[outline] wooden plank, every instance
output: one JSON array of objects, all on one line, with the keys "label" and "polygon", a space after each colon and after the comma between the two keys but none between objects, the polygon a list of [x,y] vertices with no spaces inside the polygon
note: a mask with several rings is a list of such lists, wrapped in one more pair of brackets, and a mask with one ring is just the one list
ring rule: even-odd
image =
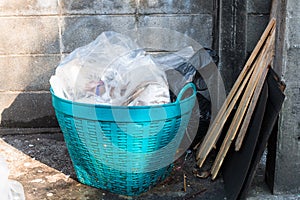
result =
[{"label": "wooden plank", "polygon": [[[238,90],[236,94],[233,98],[231,102],[229,103],[228,108],[224,113],[222,116],[221,121],[216,124],[216,126],[217,128],[222,126],[223,127],[226,121],[234,107],[239,99],[240,96],[243,91],[247,83],[248,85],[248,80],[249,80],[254,70],[254,68],[251,68],[250,70],[243,81],[240,88]],[[201,167],[204,161],[200,159],[197,163],[200,167]],[[220,131],[222,130],[220,127],[219,129],[215,129]],[[198,163],[201,161],[203,161],[202,163]]]},{"label": "wooden plank", "polygon": [[[239,97],[240,94],[236,94],[236,91],[233,96],[233,94],[234,93],[230,93],[218,114],[215,120],[210,128],[199,149],[197,155],[197,159],[199,159],[198,164],[201,167],[205,160],[208,154],[211,150],[212,148],[215,144],[220,134],[225,123],[227,118],[231,112],[234,106],[233,104],[236,103],[233,101],[232,103],[232,99],[236,97],[233,97],[235,96]],[[235,84],[232,90],[232,91],[237,90],[234,88],[239,88],[239,91],[242,91],[245,85],[245,84],[239,85],[241,84],[240,82],[244,80],[239,78],[243,77],[244,78],[245,77],[241,74]],[[246,69],[252,61],[251,57],[250,58],[244,68],[245,69]],[[270,23],[271,30],[274,26],[274,23]],[[263,34],[263,38],[265,38],[265,34]],[[252,56],[253,59],[255,57],[253,56]],[[228,107],[228,105],[232,105]],[[268,30],[270,29],[265,29]]]},{"label": "wooden plank", "polygon": [[235,151],[239,151],[241,147],[243,140],[245,136],[251,119],[260,95],[262,89],[264,84],[265,80],[269,67],[267,67],[264,71],[261,78],[258,83],[256,88],[255,89],[254,93],[253,98],[251,101],[245,117],[243,121],[242,125],[239,131],[238,136],[236,140],[235,147]]},{"label": "wooden plank", "polygon": [[222,175],[224,182],[224,188],[227,199],[245,199],[250,186],[258,164],[265,149],[265,142],[261,139],[265,137],[269,134],[267,130],[270,130],[275,112],[279,113],[284,96],[279,90],[278,82],[273,77],[274,71],[270,68],[267,77],[255,110],[250,123],[243,145],[240,151],[234,151],[234,146],[231,146],[222,166]]},{"label": "wooden plank", "polygon": [[[252,87],[246,87],[251,89],[247,90],[246,90],[245,94],[242,99],[237,111],[236,112],[233,119],[228,131],[223,142],[219,152],[215,160],[211,170],[212,177],[213,181],[216,177],[227,153],[241,123],[244,117],[243,115],[248,108],[249,103],[252,98],[254,91],[253,87],[254,89],[256,86],[258,81],[256,81],[250,86]],[[253,75],[255,79],[259,79],[262,74],[261,73],[263,72],[261,72],[258,74]]]},{"label": "wooden plank", "polygon": [[229,128],[224,140],[222,144],[219,152],[212,167],[211,174],[212,172],[212,179],[215,179],[227,153],[231,144],[235,137],[244,118],[244,116],[252,99],[255,89],[260,79],[261,79],[269,64],[268,55],[269,57],[270,50],[273,46],[274,41],[275,37],[275,28],[271,32],[271,37],[268,38],[267,42],[256,63],[253,75],[252,75],[248,86],[243,96]]},{"label": "wooden plank", "polygon": [[[243,140],[247,131],[248,126],[249,124],[257,102],[264,83],[268,72],[268,70],[265,70],[261,78],[258,83],[257,87],[255,88],[254,95],[252,101],[251,101],[242,125],[237,138],[235,145],[235,150],[238,151],[239,151],[243,142]],[[273,34],[273,41],[271,41],[271,45],[267,54],[268,57],[266,59],[268,60],[269,64],[268,68],[271,67],[272,62],[275,55],[275,31]]]},{"label": "wooden plank", "polygon": [[[257,56],[275,24],[275,19],[272,19],[269,23],[253,51],[246,63],[242,71],[234,85],[225,101],[212,124],[209,128],[209,129],[197,153],[196,159],[199,160],[198,163],[200,167],[201,167],[212,148],[215,144],[221,132],[222,128],[224,125],[226,119],[224,116],[224,114],[237,92],[238,92],[241,85],[240,85],[249,71],[253,62],[257,57]],[[227,111],[231,113],[232,110]]]},{"label": "wooden plank", "polygon": [[[283,103],[285,97],[283,93],[281,92],[280,88],[280,84],[274,79],[275,73],[271,68],[269,74],[266,81],[268,85],[268,99],[263,121],[261,127],[258,140],[255,144],[255,149],[251,157],[252,157],[251,164],[247,173],[245,181],[244,181],[242,190],[240,192],[238,199],[246,199],[247,194],[250,188],[257,169],[267,145],[270,136],[276,124],[277,119]],[[245,145],[247,141],[248,142],[246,138]],[[239,153],[238,151],[233,153]],[[244,154],[243,156],[249,156]]]},{"label": "wooden plank", "polygon": [[253,118],[249,126],[243,147],[240,151],[234,151],[233,145],[231,146],[222,166],[222,177],[224,181],[224,187],[227,199],[232,200],[238,199],[238,195],[242,189],[246,176],[250,167],[251,162],[253,155],[260,133],[261,128],[265,114],[266,109],[267,105],[268,95],[268,85],[265,83],[260,97],[253,115]]},{"label": "wooden plank", "polygon": [[252,75],[251,79],[252,79],[249,84],[252,87],[248,86],[246,89],[239,106],[235,114],[231,124],[219,151],[211,169],[212,179],[213,180],[215,179],[223,162],[226,155],[238,129],[240,124],[243,119],[243,116],[248,107],[248,105],[252,96],[257,83],[257,81],[251,81],[253,80],[257,80],[261,76],[260,72]]}]

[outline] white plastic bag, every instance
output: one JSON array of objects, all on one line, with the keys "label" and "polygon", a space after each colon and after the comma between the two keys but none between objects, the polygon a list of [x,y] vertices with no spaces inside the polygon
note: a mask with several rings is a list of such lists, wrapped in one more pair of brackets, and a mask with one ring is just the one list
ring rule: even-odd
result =
[{"label": "white plastic bag", "polygon": [[66,98],[72,100],[76,100],[81,98],[85,96],[86,90],[86,85],[91,81],[98,79],[101,75],[104,69],[114,60],[120,56],[132,50],[138,48],[135,43],[131,42],[130,38],[128,38],[118,33],[109,31],[111,32],[105,32],[98,36],[97,39],[85,46],[76,49],[65,58],[63,60],[56,69],[55,77],[51,77],[50,82],[55,94],[59,95],[63,95],[62,98]]},{"label": "white plastic bag", "polygon": [[8,177],[9,171],[7,167],[6,163],[3,158],[0,157],[0,191],[1,199],[7,200],[8,198],[8,193],[9,189],[8,184]]},{"label": "white plastic bag", "polygon": [[9,174],[9,170],[5,161],[1,156],[0,158],[0,199],[3,200],[25,200],[25,197],[23,187],[19,182],[13,180],[9,180],[8,178]]},{"label": "white plastic bag", "polygon": [[117,106],[128,106],[147,105],[164,104],[170,102],[169,91],[168,85],[164,70],[155,64],[150,55],[146,55],[145,51],[141,49],[127,36],[114,32],[104,32],[93,42],[83,47],[77,49],[64,59],[62,63],[57,67],[55,75],[50,78],[51,86],[57,96],[68,99],[73,101],[94,104],[105,104]]}]

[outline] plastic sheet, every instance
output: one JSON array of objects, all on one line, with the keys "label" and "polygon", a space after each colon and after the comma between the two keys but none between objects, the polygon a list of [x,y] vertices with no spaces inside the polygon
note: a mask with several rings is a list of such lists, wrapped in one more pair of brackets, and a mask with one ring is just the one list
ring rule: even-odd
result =
[{"label": "plastic sheet", "polygon": [[0,194],[1,200],[25,200],[25,197],[23,187],[19,182],[13,180],[9,180],[8,178],[9,174],[9,170],[5,161],[1,156],[0,158]]},{"label": "plastic sheet", "polygon": [[[95,41],[88,45],[80,48],[71,53],[58,67],[56,71],[56,75],[65,76],[69,78],[60,78],[53,76],[50,81],[56,95],[60,97],[70,99],[74,101],[115,105],[149,105],[173,102],[182,87],[189,82],[193,82],[197,88],[197,95],[198,103],[193,110],[193,112],[188,129],[188,133],[191,143],[195,136],[195,130],[199,130],[197,136],[200,138],[204,136],[209,125],[225,100],[226,94],[222,79],[215,63],[218,62],[218,57],[214,51],[204,48],[192,39],[181,33],[167,29],[151,27],[152,28],[141,28],[125,32],[124,35],[113,32],[105,32],[98,37]],[[63,89],[55,89],[57,85],[66,84]]]},{"label": "plastic sheet", "polygon": [[50,82],[55,94],[60,97],[79,102],[95,104],[103,104],[128,106],[162,104],[170,102],[167,80],[164,71],[155,64],[150,56],[146,55],[145,51],[141,49],[128,36],[113,32],[104,32],[93,42],[83,47],[78,48],[65,58],[63,62],[57,67],[55,75],[51,77]]},{"label": "plastic sheet", "polygon": [[[178,94],[181,88],[188,82],[192,82],[196,85],[197,91],[198,106],[193,109],[193,113],[191,117],[190,124],[188,130],[189,133],[193,133],[197,129],[197,135],[190,134],[190,143],[194,140],[192,146],[196,145],[204,136],[206,133],[210,123],[212,114],[210,94],[207,83],[212,87],[214,83],[215,77],[211,75],[205,76],[206,80],[202,77],[201,72],[205,72],[211,70],[217,61],[217,55],[210,56],[216,52],[211,50],[202,48],[195,52],[191,46],[181,50],[177,52],[159,55],[154,57],[155,62],[163,66],[166,73],[171,95],[172,101],[175,101]],[[215,57],[215,60],[211,59]]]}]

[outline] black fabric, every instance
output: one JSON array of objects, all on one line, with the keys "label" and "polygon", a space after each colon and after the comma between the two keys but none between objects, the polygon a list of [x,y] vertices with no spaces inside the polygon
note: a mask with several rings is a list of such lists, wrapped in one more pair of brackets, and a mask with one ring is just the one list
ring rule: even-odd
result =
[{"label": "black fabric", "polygon": [[[198,124],[192,128],[197,129],[197,132],[190,147],[191,149],[196,145],[203,139],[207,132],[211,119],[211,105],[210,94],[206,83],[199,71],[203,68],[209,68],[218,65],[219,58],[217,54],[214,50],[208,48],[204,48],[199,50],[187,61],[182,60],[182,63],[172,69],[166,71],[166,75],[170,89],[170,94],[172,102],[176,101],[177,96],[181,88],[186,84],[187,78],[192,77],[192,81],[195,85],[197,90],[197,94],[198,108],[193,108],[199,110],[198,112],[194,112],[191,120],[193,120],[193,117],[197,117]],[[198,63],[200,66],[193,66]],[[216,65],[211,65],[214,63]]]},{"label": "black fabric", "polygon": [[228,199],[237,199],[247,175],[254,152],[256,143],[259,136],[260,130],[264,115],[267,102],[268,94],[268,87],[266,83],[265,83],[255,109],[242,145],[240,151],[235,152],[234,148],[235,144],[234,140],[229,151],[225,158],[222,170],[223,174],[225,192]]},{"label": "black fabric", "polygon": [[245,137],[242,147],[238,152],[234,151],[234,142],[224,161],[223,167],[222,167],[225,191],[228,199],[245,199],[256,171],[258,165],[265,149],[269,138],[275,124],[284,99],[284,96],[279,87],[278,79],[274,71],[270,69],[262,91],[254,112]]},{"label": "black fabric", "polygon": [[253,158],[245,181],[242,189],[240,193],[240,198],[242,199],[246,198],[247,193],[251,185],[251,183],[255,175],[256,170],[264,151],[265,150],[270,136],[274,128],[276,129],[274,126],[277,121],[278,116],[280,111],[285,97],[281,90],[280,91],[279,85],[277,81],[277,76],[273,70],[271,70],[268,75],[267,80],[268,85],[269,93],[266,110],[259,137],[256,146]]},{"label": "black fabric", "polygon": [[274,177],[275,173],[276,155],[277,148],[278,124],[278,117],[276,121],[272,132],[269,138],[267,148],[266,164],[265,171],[265,179],[267,184],[271,191],[273,191],[274,187],[274,182],[275,178]]}]

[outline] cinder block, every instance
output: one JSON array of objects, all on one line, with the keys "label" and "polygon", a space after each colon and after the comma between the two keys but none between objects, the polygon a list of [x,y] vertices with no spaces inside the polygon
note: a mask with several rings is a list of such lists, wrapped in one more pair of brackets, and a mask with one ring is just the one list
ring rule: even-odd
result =
[{"label": "cinder block", "polygon": [[151,13],[161,14],[165,13],[166,14],[177,14],[181,13],[190,14],[211,14],[213,11],[213,1],[201,0],[183,0],[173,1],[155,0],[157,1],[149,0],[142,0],[144,1],[140,1],[138,12],[142,14],[153,14]]},{"label": "cinder block", "polygon": [[41,0],[28,1],[16,0],[1,0],[0,3],[0,16],[19,15],[42,15],[57,14],[59,13],[58,2],[57,0],[49,0],[45,1]]},{"label": "cinder block", "polygon": [[54,74],[55,68],[60,60],[60,55],[50,55],[48,56],[4,56],[0,57],[0,69],[2,76],[0,76],[0,91],[30,91],[49,90],[50,85],[49,84],[50,75]]},{"label": "cinder block", "polygon": [[283,18],[285,18],[285,23],[280,25],[283,31],[284,29],[284,38],[278,41],[277,48],[284,46],[281,54],[276,54],[276,60],[280,59],[280,67],[282,67],[282,78],[286,85],[285,94],[285,100],[280,114],[279,123],[278,139],[276,147],[276,160],[274,180],[274,186],[273,193],[278,194],[282,194],[286,193],[291,194],[300,194],[300,175],[299,171],[300,167],[300,91],[300,81],[299,83],[300,75],[299,71],[300,61],[300,36],[299,29],[300,21],[299,23],[300,2],[297,0],[290,0],[285,2],[287,6],[282,8],[283,13],[280,13]]},{"label": "cinder block", "polygon": [[99,16],[84,16],[68,17],[64,18],[64,26],[62,29],[62,34],[63,52],[68,53],[79,47],[87,44],[94,40],[100,34],[105,31],[112,31],[121,32],[135,28],[135,16],[119,16],[101,15]]},{"label": "cinder block", "polygon": [[[291,81],[287,78],[291,78],[294,80],[297,76],[299,81],[299,75],[294,74],[294,79],[293,75],[285,75],[287,79],[287,87],[285,91],[286,98],[284,102],[282,110],[280,116],[280,121],[279,136],[280,140],[278,141],[279,145],[277,145],[277,155],[275,173],[275,177],[274,192],[278,194],[279,193],[290,193],[299,194],[300,190],[299,186],[300,180],[300,175],[299,171],[300,165],[300,153],[298,149],[300,140],[299,136],[300,124],[299,118],[300,108],[300,103],[299,82],[289,82]],[[291,64],[291,68],[299,67]]]},{"label": "cinder block", "polygon": [[0,37],[0,55],[3,54],[44,54],[59,53],[59,38],[58,17],[13,17],[9,18],[3,17],[5,18],[0,18],[0,28],[1,32]]},{"label": "cinder block", "polygon": [[291,17],[287,19],[289,24],[286,31],[288,32],[286,34],[289,36],[287,41],[288,47],[289,48],[300,48],[300,28],[299,30],[300,24],[300,14],[299,17]]},{"label": "cinder block", "polygon": [[250,13],[264,14],[268,14],[270,13],[271,5],[272,1],[270,0],[247,0],[247,12]]},{"label": "cinder block", "polygon": [[96,0],[91,0],[87,1],[83,0],[70,1],[68,0],[61,0],[62,10],[63,13],[70,14],[132,14],[136,12],[136,1],[134,0],[110,1],[106,0],[102,1]]},{"label": "cinder block", "polygon": [[300,72],[299,74],[300,59],[296,59],[299,57],[300,53],[300,48],[289,48],[291,49],[286,49],[286,57],[284,58],[284,62],[289,63],[289,64],[288,68],[283,68],[283,78],[286,83],[293,85],[298,85],[299,89],[299,103],[300,101]]},{"label": "cinder block", "polygon": [[49,92],[0,92],[0,113],[1,127],[14,128],[16,127],[21,128],[36,128],[57,127],[57,122],[55,116],[54,111],[51,104],[51,96]]},{"label": "cinder block", "polygon": [[290,17],[300,17],[300,1],[296,0],[292,0],[294,1],[289,1],[287,4],[287,16]]},{"label": "cinder block", "polygon": [[[212,39],[213,17],[208,14],[201,14],[199,15],[158,15],[142,16],[139,18],[139,22],[138,27],[142,28],[143,27],[159,27],[174,30],[184,34],[196,41],[201,45],[205,47],[212,47]],[[167,44],[169,41],[161,35],[157,35],[156,37],[153,37],[153,42],[155,46],[159,46],[161,44]],[[174,45],[173,43],[169,45]],[[144,36],[147,37],[147,35]],[[182,41],[177,41],[180,42]]]},{"label": "cinder block", "polygon": [[267,25],[269,21],[269,16],[267,15],[248,15],[247,28],[246,32],[247,36],[247,51],[250,52],[253,50],[261,36]]}]

